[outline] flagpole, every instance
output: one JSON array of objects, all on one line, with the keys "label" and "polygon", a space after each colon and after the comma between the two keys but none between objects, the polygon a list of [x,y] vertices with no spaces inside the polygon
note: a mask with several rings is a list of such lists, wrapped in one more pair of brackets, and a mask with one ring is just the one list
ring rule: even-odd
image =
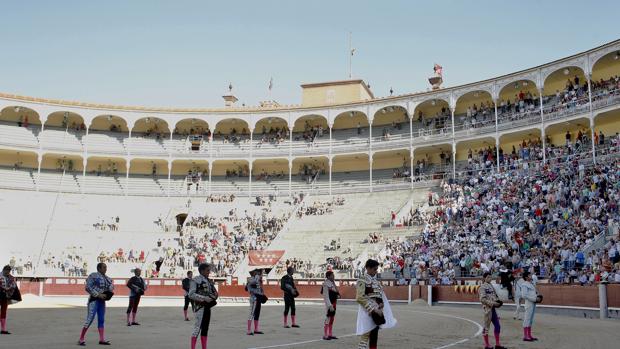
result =
[{"label": "flagpole", "polygon": [[352,79],[352,58],[353,54],[352,47],[352,32],[349,32],[349,79]]}]

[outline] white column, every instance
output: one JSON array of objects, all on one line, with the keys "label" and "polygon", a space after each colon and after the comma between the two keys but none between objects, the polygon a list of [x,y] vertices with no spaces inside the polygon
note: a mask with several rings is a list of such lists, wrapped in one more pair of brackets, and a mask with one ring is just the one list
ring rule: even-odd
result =
[{"label": "white column", "polygon": [[456,151],[455,136],[455,122],[454,117],[456,105],[452,106],[450,106],[451,115],[452,131],[452,168],[453,166],[452,173],[452,177],[455,178],[455,162],[456,160],[455,155]]},{"label": "white column", "polygon": [[369,191],[372,192],[373,190],[373,177],[372,173],[373,169],[373,154],[369,152]]},{"label": "white column", "polygon": [[500,151],[500,146],[499,137],[496,136],[495,140],[496,142],[496,160],[497,170],[499,173],[500,163],[499,157]]},{"label": "white column", "polygon": [[540,87],[538,88],[539,94],[540,113],[541,121],[541,132],[543,156],[543,164],[546,164],[546,139],[544,123],[544,118],[543,97],[543,89],[544,88]]},{"label": "white column", "polygon": [[606,282],[604,283],[599,283],[599,293],[598,291],[599,305],[600,319],[607,319],[609,315],[608,311],[607,294],[607,284]]},{"label": "white column", "polygon": [[[83,161],[83,178],[85,178],[86,174],[86,164],[88,156],[88,142],[84,142]],[[86,129],[86,136],[88,136],[89,132],[89,126],[87,126]]]},{"label": "white column", "polygon": [[208,138],[208,148],[209,146],[208,152],[211,158],[213,157],[213,153],[212,151],[213,147],[214,133],[215,130],[213,130]]},{"label": "white column", "polygon": [[329,195],[332,195],[332,172],[333,160],[331,156],[330,156],[328,160],[329,172],[329,184],[328,182],[329,188]]},{"label": "white column", "polygon": [[129,187],[129,179],[130,163],[131,163],[130,159],[127,159],[126,162],[126,173],[125,190],[125,195],[129,194],[128,193]]},{"label": "white column", "polygon": [[413,141],[413,125],[412,127],[413,113],[412,115],[408,115],[409,119],[410,136],[410,142],[412,145]]},{"label": "white column", "polygon": [[368,153],[369,157],[369,191],[372,192],[373,190],[373,185],[372,180],[373,182],[372,170],[373,168],[372,163],[373,159],[372,146],[372,124],[373,120],[369,117],[368,116],[369,126],[369,149]]},{"label": "white column", "polygon": [[454,119],[455,115],[455,106],[450,106],[451,118],[452,128],[451,126],[452,132],[452,138],[454,142],[455,136],[455,123]]},{"label": "white column", "polygon": [[495,99],[493,100],[494,104],[495,122],[495,128],[496,136],[498,133],[498,112],[497,103],[497,99]]},{"label": "white column", "polygon": [[40,151],[37,157],[38,163],[37,175],[36,186],[36,190],[39,191],[40,174],[41,172],[42,157],[43,157]]},{"label": "white column", "polygon": [[500,163],[499,156],[499,142],[498,121],[498,116],[497,99],[494,99],[494,103],[495,123],[495,128],[496,148],[496,161],[497,171],[499,172]]},{"label": "white column", "polygon": [[372,120],[369,119],[369,152],[373,151],[372,150]]},{"label": "white column", "polygon": [[208,164],[208,172],[209,170],[208,177],[208,195],[211,195],[212,185],[212,176],[213,162],[211,159]]},{"label": "white column", "polygon": [[592,155],[593,159],[593,163],[596,164],[596,148],[594,132],[594,125],[593,106],[592,102],[591,83],[591,73],[589,73],[587,77],[588,88],[589,108],[589,117],[591,133]]},{"label": "white column", "polygon": [[252,175],[253,163],[251,162],[249,162],[249,167],[248,165],[249,171],[249,182],[248,194],[251,201],[252,191]]},{"label": "white column", "polygon": [[293,131],[291,127],[289,130],[289,159],[292,155],[293,137]]},{"label": "white column", "polygon": [[[170,130],[170,145],[172,145],[173,136],[174,130]],[[172,147],[167,148],[169,157],[173,156],[172,155]]]},{"label": "white column", "polygon": [[414,159],[414,151],[413,147],[411,147],[410,152],[410,177],[411,189],[413,189],[414,185],[414,177],[413,173]]},{"label": "white column", "polygon": [[252,162],[253,154],[253,129],[250,129],[250,147],[249,152],[250,162]]},{"label": "white column", "polygon": [[87,161],[87,157],[84,157],[83,160],[83,175],[82,179],[81,188],[82,193],[84,193],[86,188],[86,175]]},{"label": "white column", "polygon": [[87,162],[87,158],[85,154],[85,157],[83,159],[83,172],[82,177],[83,181],[81,186],[82,190],[85,184],[86,172]]},{"label": "white column", "polygon": [[452,150],[452,175],[453,179],[455,179],[456,171],[456,144],[453,139]]},{"label": "white column", "polygon": [[596,148],[595,137],[595,133],[594,128],[595,124],[593,119],[592,116],[589,119],[590,122],[591,136],[592,152],[593,162],[595,165],[597,160],[596,157],[596,151],[595,146]]},{"label": "white column", "polygon": [[251,201],[252,191],[252,179],[253,159],[253,129],[250,129],[250,140],[249,161],[249,167],[248,165],[249,171],[249,177],[248,181],[249,185],[248,190],[248,196]]},{"label": "white column", "polygon": [[432,306],[432,287],[429,283],[429,285],[427,285],[427,304],[430,306]]},{"label": "white column", "polygon": [[409,117],[410,138],[410,176],[411,188],[412,190],[414,185],[413,174],[414,155],[413,140],[413,126],[412,128],[413,113],[412,115],[408,115]]},{"label": "white column", "polygon": [[128,137],[127,148],[126,150],[128,157],[131,153],[130,149],[133,145],[131,139],[132,130],[130,129],[129,128]]},{"label": "white column", "polygon": [[292,197],[292,166],[293,168],[292,158],[289,157],[288,165],[289,169],[289,180],[288,187],[289,197]]},{"label": "white column", "polygon": [[168,198],[170,196],[171,182],[171,175],[172,165],[172,161],[170,158],[168,161],[168,179],[167,190],[167,194]]},{"label": "white column", "polygon": [[330,122],[332,121],[328,121],[329,133],[329,154],[328,158],[329,170],[329,181],[328,185],[329,191],[329,195],[332,195],[332,168],[333,164],[332,145],[332,133],[333,123]]},{"label": "white column", "polygon": [[407,304],[411,304],[412,300],[412,286],[410,283],[408,286],[408,299]]},{"label": "white column", "polygon": [[39,151],[41,151],[43,150],[42,143],[40,138],[44,130],[44,127],[46,120],[41,120],[41,130],[39,136],[37,137],[39,142],[38,143],[38,147]]},{"label": "white column", "polygon": [[332,128],[333,124],[330,124],[329,127],[329,153],[331,156],[332,152]]}]

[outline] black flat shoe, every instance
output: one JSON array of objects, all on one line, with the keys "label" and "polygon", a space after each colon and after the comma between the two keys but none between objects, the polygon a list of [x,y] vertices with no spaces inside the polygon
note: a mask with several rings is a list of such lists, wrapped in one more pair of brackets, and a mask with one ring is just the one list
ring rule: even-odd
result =
[{"label": "black flat shoe", "polygon": [[139,326],[140,324],[136,322],[132,322],[131,325],[137,326],[135,325]]},{"label": "black flat shoe", "polygon": [[0,334],[7,335],[9,335],[12,334],[8,331],[0,331]]},{"label": "black flat shoe", "polygon": [[112,344],[108,341],[99,341],[99,345],[110,345]]},{"label": "black flat shoe", "polygon": [[338,339],[338,338],[334,336],[330,336],[328,337],[332,340],[334,340]]},{"label": "black flat shoe", "polygon": [[283,328],[290,328],[290,326],[288,325],[284,325]]},{"label": "black flat shoe", "polygon": [[295,328],[300,328],[300,326],[296,324],[293,324],[292,327]]},{"label": "black flat shoe", "polygon": [[325,336],[321,338],[324,340],[331,340],[331,337],[327,336],[328,337]]},{"label": "black flat shoe", "polygon": [[264,334],[264,332],[260,331],[254,331],[254,334]]},{"label": "black flat shoe", "polygon": [[247,335],[252,336],[255,334],[253,332],[249,332],[248,334],[247,332]]},{"label": "black flat shoe", "polygon": [[77,345],[80,346],[86,346],[86,343],[81,341],[78,341]]}]

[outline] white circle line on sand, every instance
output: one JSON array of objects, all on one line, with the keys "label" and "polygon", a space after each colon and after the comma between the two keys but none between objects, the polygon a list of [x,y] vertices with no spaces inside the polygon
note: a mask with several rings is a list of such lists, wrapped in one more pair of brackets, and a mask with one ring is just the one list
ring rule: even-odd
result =
[{"label": "white circle line on sand", "polygon": [[[468,322],[476,326],[478,331],[472,336],[438,347],[432,349],[443,349],[452,347],[466,342],[470,340],[479,336],[482,332],[483,328],[478,322],[465,318],[453,315],[447,314],[428,312],[421,311],[415,310],[407,310],[408,312],[412,312],[443,317],[451,318]],[[265,349],[287,347],[296,346],[311,343],[320,342],[324,341],[321,339],[316,339],[310,340],[281,344],[265,346],[248,348],[249,349]],[[353,334],[349,334],[340,336],[339,338],[343,338],[357,336],[354,332]],[[347,311],[356,311],[351,309],[341,309]]]},{"label": "white circle line on sand", "polygon": [[[311,343],[325,341],[322,339],[313,339],[315,340],[310,340],[291,343],[289,343],[274,345],[258,347],[253,347],[248,349],[262,349],[277,348],[284,347],[297,346],[299,345]],[[356,336],[356,334],[346,334],[348,335],[344,335],[337,337],[339,338],[343,338]]]},{"label": "white circle line on sand", "polygon": [[443,349],[455,346],[466,342],[481,335],[483,328],[478,322],[466,318],[448,314],[437,313],[425,312],[421,311],[411,310],[411,312],[415,312],[419,313],[439,316],[451,318],[460,320],[468,322],[474,324],[478,329],[476,333],[472,336],[468,338],[465,338],[455,342],[438,347],[433,349]]}]

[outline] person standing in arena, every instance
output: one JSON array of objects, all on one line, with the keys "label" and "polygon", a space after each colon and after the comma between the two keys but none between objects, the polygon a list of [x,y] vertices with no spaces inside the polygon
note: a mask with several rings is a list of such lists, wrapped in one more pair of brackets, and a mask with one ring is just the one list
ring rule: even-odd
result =
[{"label": "person standing in arena", "polygon": [[208,333],[211,316],[211,308],[217,304],[218,293],[216,289],[213,281],[209,279],[211,268],[210,264],[203,263],[198,266],[199,275],[191,280],[188,296],[194,303],[195,322],[191,338],[191,349],[196,349],[198,335],[200,335],[202,349],[207,349],[208,337]]},{"label": "person standing in arena", "polygon": [[325,275],[326,278],[323,284],[321,291],[325,303],[326,309],[326,316],[324,324],[324,332],[323,339],[326,340],[339,339],[333,335],[333,326],[335,318],[337,301],[340,296],[338,289],[335,283],[335,279],[333,271],[327,271]]},{"label": "person standing in arena", "polygon": [[126,312],[127,314],[127,326],[140,325],[140,324],[136,322],[136,315],[138,310],[138,306],[142,295],[146,292],[147,286],[144,280],[141,276],[141,268],[134,268],[134,276],[129,279],[126,285],[130,290],[129,300],[129,304]]},{"label": "person standing in arena", "polygon": [[191,302],[192,304],[192,310],[193,308],[193,303],[190,299],[188,295],[189,293],[191,281],[193,277],[193,273],[192,271],[188,271],[187,273],[187,277],[182,280],[182,287],[185,293],[184,298],[184,308],[183,306],[184,320],[187,321],[191,321],[188,317],[188,309]]},{"label": "person standing in arena", "polygon": [[88,292],[89,296],[87,308],[87,317],[81,332],[80,338],[78,342],[79,346],[85,346],[85,336],[88,329],[94,320],[96,315],[98,322],[99,342],[100,345],[110,345],[110,342],[105,339],[105,333],[104,329],[105,319],[105,302],[112,299],[114,287],[111,279],[106,275],[107,269],[107,265],[104,263],[97,263],[97,272],[91,273],[86,280],[85,290]]},{"label": "person standing in arena", "polygon": [[391,309],[388,300],[385,295],[381,285],[377,278],[379,262],[370,258],[365,264],[365,274],[357,281],[356,288],[356,300],[359,305],[358,309],[357,326],[356,334],[361,336],[358,346],[359,349],[376,349],[378,344],[378,333],[380,328],[389,328],[395,325],[396,321],[393,317]]},{"label": "person standing in arena", "polygon": [[525,312],[523,322],[523,332],[524,334],[523,341],[534,341],[539,340],[532,336],[532,332],[531,328],[534,320],[536,305],[542,302],[542,295],[539,295],[533,282],[532,281],[532,276],[527,270],[523,274],[524,281],[521,286],[522,297],[525,301]]},{"label": "person standing in arena", "polygon": [[[250,305],[250,310],[247,322],[247,335],[262,334],[264,333],[259,330],[259,322],[261,307],[265,301],[266,297],[262,288],[262,270],[258,269],[251,272],[251,276],[246,287],[250,295],[249,299]],[[252,333],[252,321],[254,325],[254,330]]]},{"label": "person standing in arena", "polygon": [[9,265],[4,266],[0,275],[0,325],[1,329],[0,334],[5,335],[11,334],[7,330],[6,326],[8,305],[12,301],[21,301],[21,296],[18,289],[15,279],[11,274],[12,267]]},{"label": "person standing in arena", "polygon": [[515,298],[514,300],[515,306],[514,320],[520,319],[520,314],[521,302],[523,299],[521,292],[521,286],[524,281],[521,275],[517,274],[515,282],[514,293]]},{"label": "person standing in arena", "polygon": [[507,264],[500,268],[500,282],[502,286],[503,287],[507,289],[508,293],[508,299],[512,300],[514,299],[512,283],[513,283],[514,279],[511,269],[511,266]]},{"label": "person standing in arena", "polygon": [[287,267],[287,274],[281,278],[280,287],[284,294],[283,296],[285,304],[283,319],[283,328],[289,328],[288,323],[288,314],[290,308],[292,327],[297,328],[300,326],[296,323],[296,315],[295,298],[300,294],[296,288],[293,276],[295,270],[291,267]]},{"label": "person standing in arena", "polygon": [[501,328],[498,315],[497,316],[496,308],[502,307],[503,303],[499,298],[494,287],[491,283],[492,277],[488,271],[483,274],[483,283],[480,287],[479,292],[479,298],[482,305],[484,316],[483,333],[482,331],[485,349],[493,349],[489,342],[489,338],[488,334],[491,322],[493,323],[494,329],[495,344],[495,349],[506,349],[500,343],[500,334]]}]

